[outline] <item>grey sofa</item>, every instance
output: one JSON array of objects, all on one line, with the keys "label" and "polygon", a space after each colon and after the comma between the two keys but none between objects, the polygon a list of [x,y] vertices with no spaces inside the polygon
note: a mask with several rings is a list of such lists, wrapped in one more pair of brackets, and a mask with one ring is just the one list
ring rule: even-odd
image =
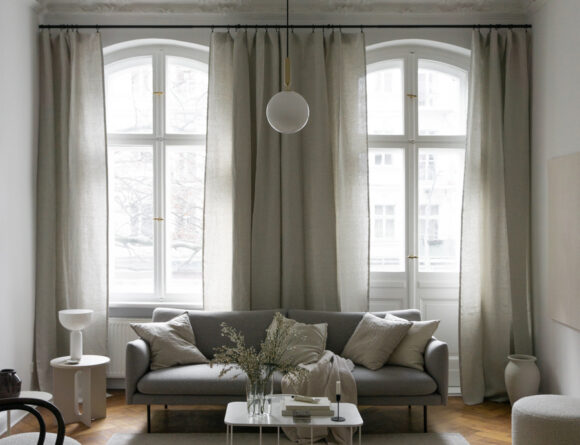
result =
[{"label": "grey sofa", "polygon": [[[126,350],[126,404],[147,404],[148,431],[150,431],[150,408],[152,404],[169,405],[225,405],[232,400],[245,400],[245,380],[241,375],[238,379],[218,378],[220,367],[203,364],[180,366],[153,371],[149,370],[150,354],[147,342],[139,339],[128,343]],[[446,405],[448,394],[448,349],[446,343],[433,338],[428,344],[425,351],[425,372],[405,367],[388,365],[374,372],[361,366],[356,366],[353,373],[357,386],[359,405],[383,406],[418,405],[423,406],[425,432],[427,427],[427,406]],[[221,323],[225,322],[238,329],[244,334],[247,344],[257,347],[264,338],[266,330],[276,312],[303,323],[328,323],[327,348],[339,355],[365,313],[282,310],[271,310],[227,312],[188,311],[198,348],[210,360],[213,356],[213,349],[227,341],[221,334]],[[153,322],[167,321],[185,312],[178,309],[156,308],[153,314]],[[390,312],[399,317],[414,321],[420,321],[420,312],[415,309]],[[275,392],[281,392],[281,375],[274,378]],[[374,315],[384,316],[385,312],[379,312]]]}]

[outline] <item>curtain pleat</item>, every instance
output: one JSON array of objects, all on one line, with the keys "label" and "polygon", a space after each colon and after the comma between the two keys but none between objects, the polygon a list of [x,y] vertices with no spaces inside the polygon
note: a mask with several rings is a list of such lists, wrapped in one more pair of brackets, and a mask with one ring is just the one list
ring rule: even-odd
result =
[{"label": "curtain pleat", "polygon": [[504,371],[508,356],[511,352],[528,354],[532,352],[529,294],[530,221],[530,176],[528,36],[525,30],[492,30],[473,31],[468,125],[463,204],[460,288],[460,363],[462,394],[465,402],[469,404],[481,403],[485,398],[505,396]]},{"label": "curtain pleat", "polygon": [[99,33],[85,35],[72,31],[63,31],[53,35],[47,29],[40,34],[40,103],[37,190],[37,251],[36,268],[35,381],[42,390],[49,390],[52,386],[50,359],[68,354],[69,332],[59,325],[58,310],[75,308],[92,309],[94,313],[91,325],[84,332],[84,353],[106,355],[107,347],[107,213],[106,146],[102,48]]},{"label": "curtain pleat", "polygon": [[255,309],[284,307],[335,310],[366,310],[368,305],[368,190],[366,118],[366,71],[363,33],[349,34],[334,32],[325,37],[322,32],[291,33],[292,89],[303,95],[310,106],[310,121],[300,133],[282,136],[269,126],[265,114],[267,102],[281,89],[285,43],[283,34],[262,30],[255,32],[213,33],[211,38],[206,178],[204,257],[204,300],[206,309]]}]

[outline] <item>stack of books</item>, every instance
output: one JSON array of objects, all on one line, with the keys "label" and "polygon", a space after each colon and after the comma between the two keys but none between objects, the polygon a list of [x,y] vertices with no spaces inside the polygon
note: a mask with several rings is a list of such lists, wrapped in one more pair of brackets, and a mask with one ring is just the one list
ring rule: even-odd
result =
[{"label": "stack of books", "polygon": [[334,416],[334,412],[331,408],[331,401],[326,397],[317,397],[310,401],[302,401],[299,396],[297,401],[293,396],[285,396],[281,402],[281,410],[282,416],[291,416],[296,418],[316,416],[327,416],[329,417]]}]

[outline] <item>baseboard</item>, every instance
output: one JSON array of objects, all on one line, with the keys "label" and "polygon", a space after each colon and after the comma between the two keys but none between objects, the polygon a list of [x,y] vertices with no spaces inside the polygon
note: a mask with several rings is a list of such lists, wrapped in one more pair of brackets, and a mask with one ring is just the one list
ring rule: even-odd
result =
[{"label": "baseboard", "polygon": [[[11,415],[11,426],[13,427],[25,417],[27,413],[23,411],[13,411]],[[7,425],[6,412],[0,414],[0,436],[4,435],[7,431]]]},{"label": "baseboard", "polygon": [[116,390],[121,389],[125,389],[125,379],[121,378],[107,378],[107,389],[114,389]]},{"label": "baseboard", "polygon": [[448,395],[451,396],[461,396],[461,388],[459,387],[449,387],[448,390]]}]

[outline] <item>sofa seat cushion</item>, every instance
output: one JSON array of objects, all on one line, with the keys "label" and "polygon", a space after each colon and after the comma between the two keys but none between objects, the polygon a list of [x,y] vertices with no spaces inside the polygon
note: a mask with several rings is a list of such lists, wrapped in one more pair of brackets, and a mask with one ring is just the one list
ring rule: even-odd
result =
[{"label": "sofa seat cushion", "polygon": [[[195,364],[197,365],[178,366],[149,372],[142,377],[138,383],[137,388],[139,392],[146,394],[213,395],[230,395],[234,396],[245,395],[246,376],[242,372],[232,371],[220,378],[219,374],[223,366],[218,364],[212,367],[208,364]],[[277,373],[274,377],[274,393],[281,393],[281,376]],[[240,374],[237,378],[233,378],[236,374]]]},{"label": "sofa seat cushion", "polygon": [[432,394],[437,390],[437,385],[433,378],[426,373],[418,370],[405,367],[388,365],[375,371],[370,370],[362,366],[356,366],[352,372],[356,382],[359,397],[378,396],[416,396]]}]

